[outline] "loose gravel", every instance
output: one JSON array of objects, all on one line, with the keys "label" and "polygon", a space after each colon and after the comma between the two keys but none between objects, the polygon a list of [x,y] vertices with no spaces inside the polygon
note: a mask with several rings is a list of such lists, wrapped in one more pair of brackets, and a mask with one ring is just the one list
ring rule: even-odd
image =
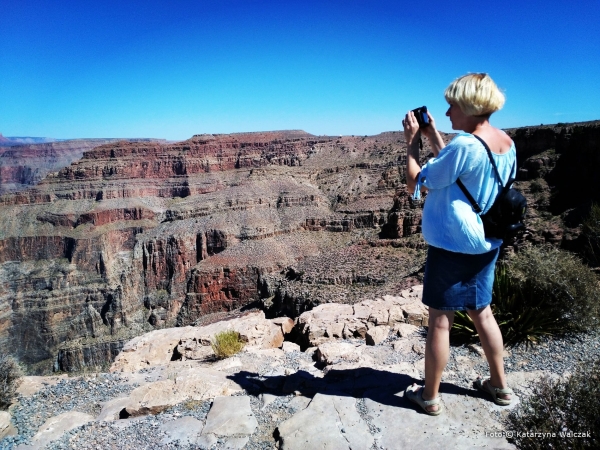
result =
[{"label": "loose gravel", "polygon": [[[117,374],[100,374],[96,376],[66,379],[53,386],[47,386],[31,397],[19,399],[19,403],[11,412],[14,424],[21,434],[0,440],[0,449],[13,449],[17,444],[27,443],[43,423],[49,418],[67,411],[75,410],[98,416],[102,403],[117,397],[126,395],[137,385],[127,383],[127,379]],[[185,450],[199,447],[177,441],[168,443],[162,441],[167,435],[161,429],[162,425],[184,416],[192,416],[204,423],[211,406],[211,400],[181,403],[157,415],[104,423],[92,422],[68,432],[45,448],[53,450],[76,449],[174,449]],[[505,362],[506,372],[543,370],[561,376],[572,373],[579,364],[600,359],[600,331],[557,338],[547,338],[528,348],[524,346],[511,348]],[[299,411],[293,401],[295,394],[278,394],[264,405],[265,394],[252,391],[239,394],[250,396],[251,407],[259,426],[244,448],[252,450],[277,449],[275,432],[276,426]],[[470,345],[451,346],[448,370],[460,373],[459,357],[466,357],[473,362],[474,370],[485,376],[488,372],[487,362]],[[398,337],[391,336],[374,349],[374,354],[381,354],[384,359],[380,364],[395,364],[403,361],[414,362],[423,356],[414,351],[404,353],[389,351]],[[281,370],[294,372],[314,363],[310,354],[298,352],[289,352],[283,357]],[[372,431],[376,432],[377,428],[367,416],[363,398],[357,400],[357,409]],[[266,380],[273,367],[266,364],[258,369],[255,380],[259,384]],[[473,380],[458,377],[451,382],[471,389]],[[425,344],[425,332],[412,337],[417,346]],[[227,449],[226,440],[220,440],[212,446],[211,450]]]}]

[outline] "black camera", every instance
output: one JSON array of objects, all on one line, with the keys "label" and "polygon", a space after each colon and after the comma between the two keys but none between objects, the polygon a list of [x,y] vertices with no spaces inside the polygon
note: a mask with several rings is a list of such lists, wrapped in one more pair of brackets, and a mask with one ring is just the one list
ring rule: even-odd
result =
[{"label": "black camera", "polygon": [[420,128],[429,126],[430,122],[429,123],[429,118],[427,112],[427,106],[423,106],[412,110],[416,118]]}]

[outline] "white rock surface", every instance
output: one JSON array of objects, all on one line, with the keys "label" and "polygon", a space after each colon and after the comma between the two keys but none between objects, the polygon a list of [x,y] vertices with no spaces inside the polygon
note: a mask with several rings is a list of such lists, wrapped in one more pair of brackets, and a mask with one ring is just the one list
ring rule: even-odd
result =
[{"label": "white rock surface", "polygon": [[241,317],[200,327],[191,326],[158,330],[153,331],[133,339],[126,344],[111,366],[110,372],[121,371],[134,372],[146,367],[154,365],[165,364],[172,360],[175,348],[182,360],[202,359],[212,355],[211,341],[217,333],[228,330],[234,330],[238,332],[243,340],[250,346],[267,349],[281,347],[284,341],[284,331],[289,329],[291,319],[286,318],[266,319],[263,312],[252,312]]},{"label": "white rock surface", "polygon": [[159,429],[168,435],[161,441],[164,445],[178,440],[180,445],[196,444],[199,436],[204,426],[203,422],[193,417],[186,416],[164,424]]},{"label": "white rock surface", "polygon": [[130,416],[136,416],[159,413],[169,407],[187,400],[204,400],[221,395],[229,395],[239,392],[243,389],[228,377],[226,373],[208,368],[195,368],[183,370],[173,375],[172,379],[158,381],[141,386],[132,391],[128,398],[125,409]]},{"label": "white rock surface", "polygon": [[31,445],[20,445],[16,447],[19,450],[29,449],[34,450],[43,449],[49,443],[55,440],[68,431],[93,421],[94,417],[90,415],[76,411],[69,411],[54,417],[49,418],[40,428],[31,440]]},{"label": "white rock surface", "polygon": [[368,425],[362,420],[356,409],[356,398],[332,395],[317,394],[310,403],[307,408],[280,424],[278,430],[281,442],[281,448],[288,450],[304,450],[316,448],[331,449],[370,449],[374,442],[374,437],[370,434]]},{"label": "white rock surface", "polygon": [[253,433],[258,425],[258,423],[251,410],[249,397],[245,396],[237,396],[233,397],[216,397],[210,410],[206,420],[206,424],[201,434],[213,434],[218,436],[249,435]]},{"label": "white rock surface", "polygon": [[11,435],[16,435],[16,430],[11,423],[11,416],[9,412],[5,411],[0,411],[0,440],[6,436]]}]

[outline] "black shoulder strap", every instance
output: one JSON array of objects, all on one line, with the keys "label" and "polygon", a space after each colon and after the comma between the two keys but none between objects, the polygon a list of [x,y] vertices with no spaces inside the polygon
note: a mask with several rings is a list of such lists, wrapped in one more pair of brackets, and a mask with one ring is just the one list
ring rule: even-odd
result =
[{"label": "black shoulder strap", "polygon": [[[486,143],[483,139],[478,136],[473,134],[473,136],[479,140],[483,145],[487,153],[493,168],[501,190],[505,188],[503,184],[498,170],[495,161],[492,156],[491,151]],[[482,209],[467,189],[459,178],[458,178],[456,182],[459,187],[463,192],[471,204],[474,212],[478,214],[482,212]],[[511,171],[511,175],[514,168],[514,162]]]},{"label": "black shoulder strap", "polygon": [[456,182],[459,187],[463,192],[471,204],[474,211],[474,212],[478,214],[482,212],[481,208],[464,185],[460,179],[459,177],[456,181]]},{"label": "black shoulder strap", "polygon": [[[493,168],[497,178],[499,184],[502,190],[503,187],[504,188],[496,163],[492,156],[491,151],[489,147],[485,141],[480,137],[474,134],[472,135],[479,140],[483,145],[486,150],[488,156]],[[512,169],[511,172],[512,174]]]}]

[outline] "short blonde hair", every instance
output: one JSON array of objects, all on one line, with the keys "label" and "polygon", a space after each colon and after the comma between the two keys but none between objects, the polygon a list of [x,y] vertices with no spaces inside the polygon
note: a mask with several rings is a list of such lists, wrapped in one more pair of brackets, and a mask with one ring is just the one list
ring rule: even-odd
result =
[{"label": "short blonde hair", "polygon": [[445,91],[445,98],[448,103],[458,105],[464,114],[471,116],[488,116],[502,108],[505,102],[505,97],[489,75],[485,73],[471,73],[458,78],[451,83]]}]

